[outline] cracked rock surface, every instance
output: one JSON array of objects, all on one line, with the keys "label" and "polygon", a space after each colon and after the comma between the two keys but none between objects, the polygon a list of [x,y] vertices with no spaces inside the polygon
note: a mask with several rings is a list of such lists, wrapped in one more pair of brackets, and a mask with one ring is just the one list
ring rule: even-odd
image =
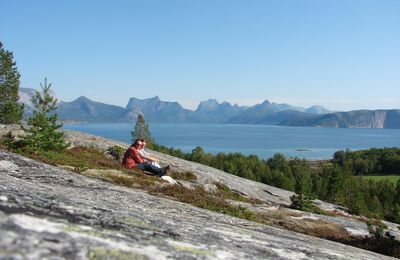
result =
[{"label": "cracked rock surface", "polygon": [[85,259],[89,258],[102,259],[325,259],[391,259],[385,256],[353,247],[288,231],[209,211],[178,202],[150,195],[140,190],[120,186],[99,180],[90,178],[59,168],[40,163],[8,152],[0,151],[0,259]]}]

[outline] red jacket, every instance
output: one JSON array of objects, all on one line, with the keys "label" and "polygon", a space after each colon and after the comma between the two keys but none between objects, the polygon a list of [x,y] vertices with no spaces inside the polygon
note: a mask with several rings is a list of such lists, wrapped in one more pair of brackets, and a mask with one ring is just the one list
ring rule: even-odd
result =
[{"label": "red jacket", "polygon": [[140,156],[137,149],[133,145],[126,150],[124,157],[122,161],[122,165],[127,168],[133,168],[138,163],[144,163],[144,161]]}]

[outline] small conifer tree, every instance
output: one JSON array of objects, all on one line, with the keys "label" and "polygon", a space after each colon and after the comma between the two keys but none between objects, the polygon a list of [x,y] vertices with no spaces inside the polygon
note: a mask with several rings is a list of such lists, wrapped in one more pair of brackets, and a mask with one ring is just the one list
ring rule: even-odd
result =
[{"label": "small conifer tree", "polygon": [[24,129],[27,135],[23,138],[27,148],[34,151],[34,152],[50,150],[62,150],[68,146],[64,139],[64,133],[56,130],[61,128],[63,124],[57,124],[58,115],[51,112],[57,109],[56,105],[57,99],[51,96],[49,92],[51,84],[47,84],[47,78],[45,78],[43,85],[41,82],[42,93],[37,91],[32,98],[32,101],[35,107],[33,114],[28,120],[28,128]]},{"label": "small conifer tree", "polygon": [[18,94],[18,90],[20,83],[20,75],[16,68],[16,64],[13,60],[13,56],[12,52],[6,51],[3,47],[2,43],[0,41],[0,123],[9,124],[21,122],[24,106],[24,105],[18,103],[19,96]]},{"label": "small conifer tree", "polygon": [[143,116],[144,115],[138,114],[138,115],[134,129],[131,133],[132,137],[132,142],[133,142],[137,139],[145,139],[149,147],[150,145],[150,148],[153,143],[154,145],[154,140],[151,136],[148,123],[147,124]]},{"label": "small conifer tree", "polygon": [[302,193],[301,193],[297,195],[292,195],[290,198],[292,203],[291,206],[292,208],[303,211],[308,211],[312,210],[313,206],[313,203],[309,196],[306,195]]}]

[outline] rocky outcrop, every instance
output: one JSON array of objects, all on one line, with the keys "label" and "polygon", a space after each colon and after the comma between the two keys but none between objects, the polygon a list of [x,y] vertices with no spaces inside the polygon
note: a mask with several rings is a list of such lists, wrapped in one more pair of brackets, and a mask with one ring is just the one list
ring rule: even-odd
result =
[{"label": "rocky outcrop", "polygon": [[[165,164],[170,164],[173,172],[192,172],[196,177],[196,181],[184,181],[180,180],[180,183],[186,187],[191,188],[200,186],[210,192],[214,191],[218,188],[214,185],[219,182],[232,190],[248,198],[259,200],[259,205],[241,204],[241,206],[246,207],[255,212],[267,213],[273,215],[283,207],[285,208],[291,204],[290,198],[294,193],[264,184],[252,181],[203,165],[174,157],[153,151],[150,151]],[[327,221],[337,226],[336,230],[341,229],[346,230],[351,235],[368,235],[369,231],[364,219],[357,218],[346,213],[346,209],[332,204],[317,200],[315,202],[317,206],[324,210],[336,213],[340,215],[349,217],[326,217],[315,214],[300,212],[293,213],[293,210],[285,209],[282,217],[292,223],[291,215],[302,216],[295,224],[298,226],[304,225],[308,220],[314,220]],[[72,147],[79,146],[95,147],[104,151],[111,146],[117,145],[122,147],[127,148],[128,144],[80,132],[72,131],[65,131],[66,138]],[[400,231],[397,224],[390,224],[386,223],[388,228],[385,230],[400,241]],[[8,132],[10,130],[15,134],[21,133],[17,125],[11,126],[0,125],[0,134]],[[73,171],[74,167],[63,166]],[[99,173],[100,177],[103,174]]]},{"label": "rocky outcrop", "polygon": [[87,177],[25,158],[8,152],[0,151],[0,259],[42,259],[46,258],[83,259],[89,258],[110,259],[165,259],[169,258],[178,259],[386,259],[387,257],[352,247],[236,218],[212,212],[174,201],[150,195],[140,190],[119,186],[99,180]]}]

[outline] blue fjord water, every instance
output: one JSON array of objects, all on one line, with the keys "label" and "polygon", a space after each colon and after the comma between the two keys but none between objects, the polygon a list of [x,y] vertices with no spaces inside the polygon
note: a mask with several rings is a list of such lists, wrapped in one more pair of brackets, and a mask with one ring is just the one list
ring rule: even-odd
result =
[{"label": "blue fjord water", "polygon": [[[355,129],[333,128],[289,127],[265,125],[214,124],[153,124],[149,124],[151,133],[157,143],[170,147],[178,148],[188,152],[200,145],[207,152],[213,153],[224,152],[239,152],[247,155],[254,154],[261,158],[268,158],[279,152],[288,157],[295,157],[309,159],[330,159],[335,151],[348,149],[353,150],[389,147],[400,147],[400,129]],[[80,131],[101,136],[112,139],[130,143],[133,124],[125,123],[115,124],[64,124],[65,129]]]}]

